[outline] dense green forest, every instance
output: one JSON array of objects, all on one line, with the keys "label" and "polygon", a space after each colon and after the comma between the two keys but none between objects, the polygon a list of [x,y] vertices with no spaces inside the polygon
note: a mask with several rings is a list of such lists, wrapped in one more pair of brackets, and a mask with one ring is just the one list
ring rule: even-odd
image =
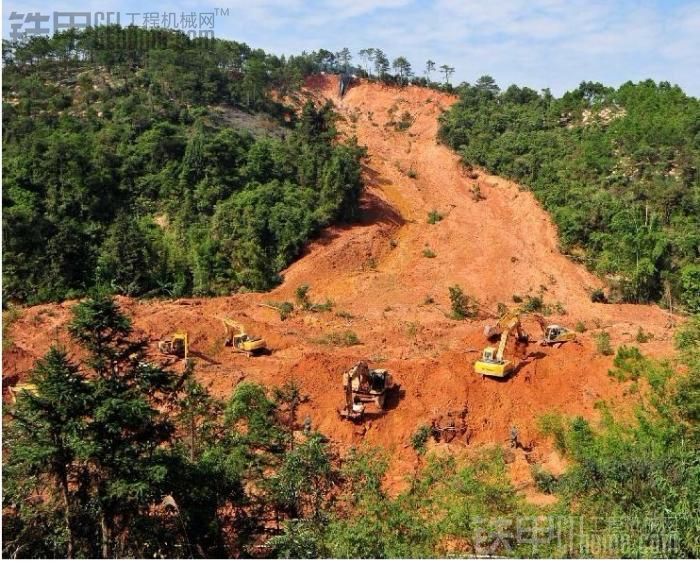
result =
[{"label": "dense green forest", "polygon": [[[337,143],[332,108],[307,105],[298,114],[275,101],[272,94],[294,94],[305,74],[317,70],[319,54],[283,59],[232,41],[192,40],[176,32],[130,28],[95,28],[82,32],[68,31],[49,39],[37,37],[20,44],[4,43],[3,118],[4,300],[28,302],[55,300],[82,294],[91,287],[104,286],[128,295],[218,294],[243,289],[265,289],[278,282],[278,274],[299,252],[303,244],[325,224],[355,218],[361,189],[360,162],[364,152],[355,142]],[[262,125],[246,127],[246,120],[258,123],[265,116]]]},{"label": "dense green forest", "polygon": [[603,404],[600,425],[548,413],[540,424],[569,463],[565,474],[555,476],[533,465],[533,477],[543,491],[557,493],[558,503],[548,509],[530,504],[511,484],[507,469],[510,448],[494,446],[464,459],[445,453],[426,453],[427,436],[413,444],[423,461],[404,492],[390,496],[382,486],[388,458],[380,449],[358,448],[341,455],[307,418],[300,422],[297,412],[305,397],[293,381],[273,390],[244,381],[224,403],[215,399],[194,379],[192,369],[179,375],[145,361],[145,343],[132,335],[130,322],[110,297],[97,294],[76,305],[68,333],[86,351],[79,362],[55,346],[35,366],[31,376],[35,389],[20,391],[4,426],[3,507],[3,557],[214,557],[237,556],[308,557],[415,557],[488,555],[531,557],[698,557],[700,533],[700,318],[696,317],[677,332],[678,362],[661,363],[644,358],[636,348],[620,348],[612,375],[624,382],[631,394],[647,388],[634,417],[619,419]]},{"label": "dense green forest", "polygon": [[502,92],[491,77],[483,77],[473,85],[464,84],[457,88],[461,99],[442,117],[440,137],[461,154],[466,163],[480,166],[528,186],[551,214],[559,228],[563,250],[585,261],[594,270],[609,277],[615,299],[636,302],[660,300],[667,306],[679,305],[691,312],[700,312],[700,101],[666,82],[656,83],[650,80],[634,84],[629,82],[614,90],[597,83],[582,83],[580,87],[557,98],[548,93],[512,86]]}]

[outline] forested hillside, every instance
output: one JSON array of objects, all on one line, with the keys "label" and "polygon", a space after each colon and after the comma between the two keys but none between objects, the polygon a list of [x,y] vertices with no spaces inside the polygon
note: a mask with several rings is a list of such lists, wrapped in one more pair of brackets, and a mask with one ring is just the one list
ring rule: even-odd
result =
[{"label": "forested hillside", "polygon": [[466,163],[482,166],[493,172],[515,180],[532,189],[559,226],[563,250],[583,260],[597,272],[608,276],[613,288],[613,298],[636,302],[661,300],[667,305],[681,304],[689,312],[700,312],[700,102],[667,83],[648,81],[624,84],[618,90],[587,82],[557,99],[548,92],[513,86],[502,92],[491,77],[484,77],[475,84],[459,86],[460,100],[442,117],[441,138],[461,154]]},{"label": "forested hillside", "polygon": [[[361,188],[360,161],[364,152],[355,144],[336,144],[333,110],[306,105],[300,115],[274,101],[272,95],[293,94],[305,74],[318,68],[316,53],[286,60],[232,41],[191,40],[179,33],[160,30],[98,28],[79,33],[71,31],[18,45],[4,44],[3,127],[4,299],[31,302],[61,299],[81,294],[99,284],[122,294],[179,296],[220,294],[241,289],[267,289],[278,281],[278,272],[296,256],[305,242],[325,224],[355,217]],[[246,127],[263,116],[265,127]]]},{"label": "forested hillside", "polygon": [[3,556],[8,558],[97,557],[217,557],[236,556],[368,558],[461,557],[479,555],[534,557],[698,557],[699,439],[700,323],[697,317],[679,330],[676,338],[682,370],[643,356],[636,347],[620,347],[611,376],[649,390],[631,420],[599,401],[600,424],[551,412],[540,419],[541,430],[551,436],[560,455],[568,460],[566,472],[557,474],[533,464],[534,479],[542,492],[558,494],[558,503],[548,508],[530,504],[511,483],[506,465],[514,450],[498,444],[479,448],[466,457],[459,449],[427,452],[432,439],[429,426],[419,427],[409,443],[421,460],[401,494],[389,494],[384,485],[389,453],[364,443],[343,452],[316,429],[316,421],[297,416],[307,396],[292,380],[273,390],[248,380],[238,385],[224,402],[214,399],[189,369],[182,376],[148,361],[146,343],[133,332],[131,322],[110,297],[94,296],[74,306],[68,334],[84,350],[82,362],[74,359],[60,346],[53,346],[35,366],[29,379],[36,387],[19,392],[16,403],[7,409],[3,446],[9,453],[3,461]]},{"label": "forested hillside", "polygon": [[[661,301],[699,310],[698,101],[665,84],[628,84],[615,91],[590,83],[559,99],[515,86],[502,93],[490,78],[460,88],[461,100],[442,117],[442,139],[464,157],[437,143],[438,116],[455,102],[446,63],[443,86],[430,81],[437,63],[427,61],[424,80],[415,77],[407,60],[369,48],[358,52],[363,66],[351,67],[349,49],[282,58],[231,41],[191,40],[175,32],[137,29],[100,28],[4,46],[4,210],[2,553],[5,558],[151,558],[686,557],[700,555],[700,315],[686,318],[651,306],[590,303],[604,300]],[[473,368],[487,344],[481,315],[520,307],[530,337],[504,350],[514,372],[502,380],[481,377]],[[381,410],[374,405],[352,422],[338,415],[354,401],[343,386],[343,373],[359,360],[389,371],[394,383]],[[558,252],[557,231],[531,194],[493,175],[466,173],[462,160],[516,179],[533,190],[557,221],[566,253],[607,275],[612,292],[601,293],[602,280]],[[229,316],[266,341],[266,353],[250,356],[225,345],[220,319]],[[333,229],[296,261],[302,246],[326,225],[357,218],[362,171],[367,183],[364,220]],[[575,340],[547,348],[537,337],[551,320],[573,329]],[[187,334],[186,358],[167,353],[167,339],[180,330]],[[362,76],[340,99],[338,76],[305,76],[321,71]],[[140,299],[194,294],[207,299]],[[42,303],[82,295],[76,302]]]}]

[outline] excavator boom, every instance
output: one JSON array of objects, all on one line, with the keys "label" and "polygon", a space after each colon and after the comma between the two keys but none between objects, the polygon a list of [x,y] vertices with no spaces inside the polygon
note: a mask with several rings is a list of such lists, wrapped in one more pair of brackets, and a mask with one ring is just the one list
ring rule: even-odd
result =
[{"label": "excavator boom", "polygon": [[169,338],[159,341],[158,346],[160,352],[167,355],[172,355],[183,358],[187,362],[189,358],[189,342],[188,333],[185,331],[180,331],[175,333]]},{"label": "excavator boom", "polygon": [[510,311],[501,317],[492,331],[488,326],[485,331],[486,336],[500,333],[500,341],[496,351],[491,346],[484,349],[481,360],[475,362],[474,366],[475,372],[484,375],[494,377],[504,377],[511,373],[514,367],[513,363],[509,360],[504,359],[505,349],[511,334],[515,333],[519,341],[527,338],[522,330],[520,320],[520,312],[516,310]]},{"label": "excavator boom", "polygon": [[[514,332],[519,342],[528,340],[527,335],[523,332],[520,319],[522,315],[529,314],[518,309],[505,311],[494,326],[487,325],[484,330],[484,335],[489,339],[500,335],[499,348],[488,347],[484,349],[481,359],[474,363],[475,372],[480,374],[495,377],[505,377],[514,370],[513,362],[504,358],[505,350],[509,339]],[[533,314],[543,333],[542,345],[561,346],[564,342],[575,341],[575,333],[569,329],[560,325],[550,324],[539,314]]]}]

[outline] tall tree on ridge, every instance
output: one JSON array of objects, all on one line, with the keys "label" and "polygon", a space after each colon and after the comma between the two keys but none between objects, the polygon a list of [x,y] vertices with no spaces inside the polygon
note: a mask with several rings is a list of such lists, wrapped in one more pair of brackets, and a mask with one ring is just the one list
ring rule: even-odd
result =
[{"label": "tall tree on ridge", "polygon": [[424,73],[428,81],[432,80],[431,79],[431,73],[435,70],[436,66],[435,62],[430,59],[426,61],[426,65]]}]

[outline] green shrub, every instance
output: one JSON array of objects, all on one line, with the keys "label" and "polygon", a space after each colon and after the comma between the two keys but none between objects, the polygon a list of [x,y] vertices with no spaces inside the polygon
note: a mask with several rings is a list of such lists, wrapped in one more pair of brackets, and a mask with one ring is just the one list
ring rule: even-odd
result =
[{"label": "green shrub", "polygon": [[331,332],[315,340],[316,343],[325,345],[350,347],[351,346],[359,345],[361,342],[358,336],[352,331],[348,330],[343,332]]},{"label": "green shrub", "polygon": [[612,355],[614,351],[611,345],[611,341],[609,333],[605,331],[602,331],[595,334],[594,338],[596,343],[596,347],[598,352],[603,355]]},{"label": "green shrub", "polygon": [[428,217],[427,222],[430,224],[435,224],[439,222],[443,219],[443,215],[436,210],[433,210],[428,213]]},{"label": "green shrub", "polygon": [[297,287],[295,291],[295,299],[297,303],[302,309],[307,310],[311,307],[311,303],[309,297],[309,292],[310,288],[308,284],[304,284]]},{"label": "green shrub", "polygon": [[427,448],[427,442],[431,434],[431,427],[425,424],[421,424],[412,435],[410,439],[411,445],[415,451],[422,455],[426,454]]},{"label": "green shrub", "polygon": [[412,115],[408,111],[404,111],[401,116],[400,120],[394,123],[394,128],[395,126],[396,131],[405,131],[409,129],[413,123],[414,119]]},{"label": "green shrub", "polygon": [[326,301],[321,303],[317,303],[311,304],[308,309],[313,312],[327,312],[332,310],[335,304],[331,299],[326,299]]},{"label": "green shrub", "polygon": [[640,325],[636,334],[635,338],[636,342],[641,344],[649,342],[653,337],[654,335],[650,333],[646,333],[642,328]]},{"label": "green shrub", "polygon": [[478,305],[475,300],[472,300],[469,296],[465,295],[463,291],[459,285],[449,287],[449,293],[451,305],[451,318],[458,320],[463,320],[466,318],[474,318],[478,313]]},{"label": "green shrub", "polygon": [[541,296],[536,296],[532,297],[528,295],[526,298],[525,302],[522,306],[522,310],[525,312],[542,312],[544,308],[544,302]]},{"label": "green shrub", "polygon": [[293,313],[294,309],[294,305],[290,302],[286,301],[282,302],[269,301],[265,303],[278,311],[281,320],[285,320]]},{"label": "green shrub", "polygon": [[645,359],[637,347],[628,347],[623,345],[619,348],[613,361],[614,369],[609,370],[609,375],[621,381],[631,380],[635,381],[647,371],[648,366]]},{"label": "green shrub", "polygon": [[522,303],[523,300],[521,296],[516,294],[515,293],[512,297],[513,302],[516,303]]},{"label": "green shrub", "polygon": [[553,475],[550,471],[546,470],[539,465],[532,465],[531,471],[533,479],[538,490],[547,494],[552,494],[556,492],[558,481],[557,477]]},{"label": "green shrub", "polygon": [[424,257],[429,258],[434,258],[438,255],[429,247],[427,247],[423,249],[422,254]]},{"label": "green shrub", "polygon": [[11,329],[13,324],[22,317],[23,312],[22,309],[12,304],[8,304],[6,310],[3,311],[2,316],[2,344],[3,350],[8,349],[12,344]]},{"label": "green shrub", "polygon": [[312,303],[309,295],[310,287],[306,283],[296,288],[295,293],[295,299],[298,305],[301,309],[313,312],[326,312],[332,310],[335,305],[331,299],[326,299],[326,301],[321,303]]},{"label": "green shrub", "polygon": [[575,331],[579,333],[583,333],[587,331],[586,326],[584,322],[579,320],[575,325]]},{"label": "green shrub", "polygon": [[555,447],[560,453],[565,454],[568,449],[566,421],[560,413],[549,412],[539,417],[538,422],[538,429],[544,434],[553,438]]},{"label": "green shrub", "polygon": [[700,313],[700,264],[688,264],[681,269],[680,276],[681,296],[690,313]]}]

